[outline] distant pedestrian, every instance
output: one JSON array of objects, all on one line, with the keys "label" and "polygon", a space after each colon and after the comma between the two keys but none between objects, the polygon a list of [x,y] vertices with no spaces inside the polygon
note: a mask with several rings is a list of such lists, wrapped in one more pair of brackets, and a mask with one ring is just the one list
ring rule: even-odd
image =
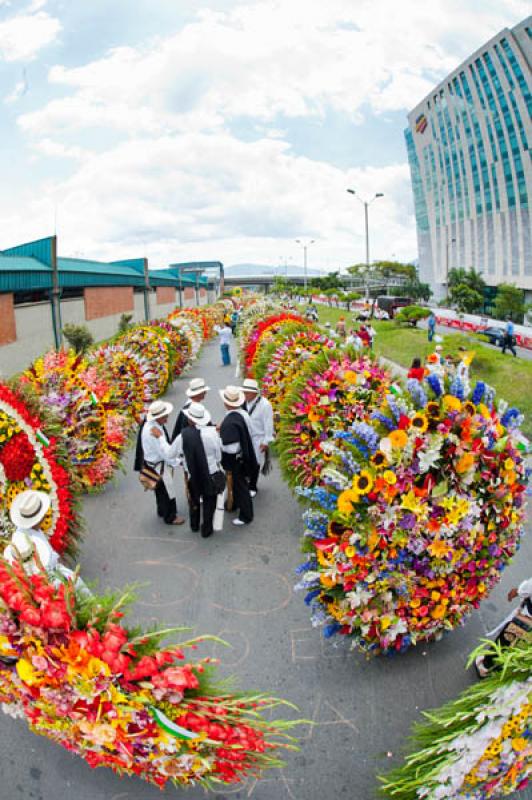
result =
[{"label": "distant pedestrian", "polygon": [[244,409],[245,397],[244,393],[240,388],[233,386],[227,386],[220,394],[226,410],[226,414],[220,426],[220,435],[222,443],[222,465],[226,473],[228,498],[227,507],[228,511],[239,510],[239,515],[231,522],[238,526],[248,524],[253,521],[253,505],[249,487],[249,481],[255,473],[257,468],[257,461],[250,432],[250,417]]},{"label": "distant pedestrian", "polygon": [[421,364],[421,359],[416,357],[412,362],[411,367],[407,375],[408,379],[414,379],[420,382],[422,382],[424,378],[426,370]]},{"label": "distant pedestrian", "polygon": [[177,437],[188,424],[188,418],[185,412],[192,402],[202,403],[210,387],[207,386],[203,378],[195,378],[189,381],[189,385],[186,391],[187,399],[181,409],[177,417],[170,441],[174,442]]},{"label": "distant pedestrian", "polygon": [[223,327],[215,326],[214,329],[219,335],[219,340],[222,362],[222,366],[227,366],[231,364],[230,351],[230,344],[233,338],[231,326],[225,321]]},{"label": "distant pedestrian", "polygon": [[514,323],[510,318],[507,318],[504,340],[503,339],[502,353],[505,354],[507,348],[513,353],[514,357],[518,356],[515,350]]},{"label": "distant pedestrian", "polygon": [[269,460],[270,453],[268,448],[274,439],[274,421],[273,410],[270,402],[260,394],[258,384],[256,380],[248,378],[244,380],[242,387],[245,397],[246,403],[245,407],[250,419],[250,430],[257,463],[257,467],[249,482],[249,487],[252,498],[257,494],[257,483],[260,471]]},{"label": "distant pedestrian", "polygon": [[[532,638],[532,577],[509,591],[507,598],[509,602],[518,597],[521,601],[520,605],[493,630],[487,636],[496,637],[496,642],[503,648],[510,647],[516,640]],[[475,664],[480,678],[487,677],[494,667],[494,653],[483,657],[477,657]]]},{"label": "distant pedestrian", "polygon": [[368,329],[365,325],[361,325],[358,331],[358,335],[362,342],[364,347],[371,347],[371,339],[370,334]]},{"label": "distant pedestrian", "polygon": [[[222,454],[220,437],[215,427],[211,423],[211,415],[201,403],[192,402],[184,411],[189,423],[182,431],[176,440],[176,455],[184,461],[191,531],[200,531],[201,508],[203,508],[203,521],[201,525],[201,537],[206,538],[213,534],[213,519],[215,511],[217,495],[222,492],[225,480],[221,467]],[[222,480],[222,485],[217,485],[218,480]]]},{"label": "distant pedestrian", "polygon": [[435,333],[436,325],[436,317],[432,311],[427,321],[428,329],[428,342],[432,342]]},{"label": "distant pedestrian", "polygon": [[342,315],[338,320],[336,326],[336,332],[339,337],[345,339],[346,337],[346,324],[345,319]]}]

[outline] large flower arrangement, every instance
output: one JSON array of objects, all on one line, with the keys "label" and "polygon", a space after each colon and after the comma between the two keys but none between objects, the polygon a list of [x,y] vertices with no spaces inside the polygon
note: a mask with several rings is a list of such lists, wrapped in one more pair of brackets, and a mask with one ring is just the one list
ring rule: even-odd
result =
[{"label": "large flower arrangement", "polygon": [[203,342],[203,329],[200,323],[189,316],[181,314],[169,318],[170,324],[183,335],[187,338],[190,348],[190,353],[188,367],[197,358],[201,349]]},{"label": "large flower arrangement", "polygon": [[211,306],[205,306],[198,308],[190,308],[176,309],[167,317],[170,321],[181,315],[188,316],[193,320],[200,323],[202,328],[203,338],[208,339],[214,335],[214,326],[220,324],[223,320],[224,309],[219,305],[213,305]]},{"label": "large flower arrangement", "polygon": [[282,346],[297,333],[315,332],[307,323],[289,321],[279,327],[275,334],[263,340],[255,355],[253,367],[254,371],[254,377],[261,383],[263,383],[265,375],[273,359],[277,357],[279,351]]},{"label": "large flower arrangement", "polygon": [[164,341],[165,337],[145,324],[134,328],[127,332],[118,340],[118,344],[132,350],[140,356],[146,359],[150,366],[149,372],[145,373],[145,377],[149,382],[151,398],[156,398],[162,395],[172,380],[172,368],[170,346]]},{"label": "large flower arrangement", "polygon": [[321,486],[309,495],[315,506],[308,514],[305,547],[311,558],[303,567],[300,587],[305,589],[316,620],[324,623],[327,636],[337,632],[352,637],[354,643],[369,654],[406,650],[410,645],[437,637],[458,625],[486,597],[518,547],[524,513],[525,467],[519,447],[518,415],[515,410],[495,409],[492,392],[479,382],[469,399],[464,399],[463,389],[456,379],[445,393],[439,379],[432,376],[426,390],[415,381],[409,383],[410,392],[393,387],[380,404],[374,403],[370,419],[330,433],[323,447],[330,460],[321,472]]},{"label": "large flower arrangement", "polygon": [[295,723],[265,720],[263,714],[281,702],[261,695],[234,694],[212,684],[213,667],[210,658],[188,661],[184,654],[201,639],[162,648],[160,642],[170,631],[146,634],[128,629],[122,621],[124,605],[132,600],[130,595],[98,597],[77,594],[71,581],[55,586],[43,572],[28,578],[18,563],[11,567],[0,558],[0,594],[3,608],[0,614],[0,698],[4,712],[26,719],[31,730],[52,740],[85,759],[91,767],[105,766],[120,774],[135,775],[162,788],[168,782],[181,786],[200,784],[207,788],[239,782],[242,778],[281,764],[274,752],[294,745],[286,731]]},{"label": "large flower arrangement", "polygon": [[13,531],[8,512],[14,497],[27,488],[47,492],[51,499],[51,508],[39,527],[49,536],[52,547],[58,552],[75,553],[80,530],[79,519],[74,507],[72,479],[64,464],[65,453],[61,453],[61,447],[56,436],[51,435],[49,420],[45,423],[34,410],[29,408],[26,399],[13,391],[4,384],[0,382],[0,536],[7,539]]},{"label": "large flower arrangement", "polygon": [[149,382],[145,376],[150,373],[151,367],[147,360],[136,352],[120,344],[106,344],[91,352],[88,356],[88,363],[106,376],[108,382],[112,384],[115,391],[121,399],[121,407],[135,422],[139,422],[147,406],[153,398],[150,392]]},{"label": "large flower arrangement", "polygon": [[129,422],[128,417],[119,411],[120,400],[113,388],[94,366],[90,366],[83,358],[72,351],[53,350],[35,361],[31,367],[25,372],[21,381],[29,384],[39,396],[41,405],[56,416],[62,425],[63,440],[68,452],[73,471],[85,489],[99,488],[111,478],[120,463],[121,456],[128,440]]},{"label": "large flower arrangement", "polygon": [[275,412],[279,412],[287,394],[295,380],[299,377],[308,360],[321,352],[335,347],[333,340],[317,330],[306,329],[306,330],[296,332],[283,339],[280,345],[275,336],[276,351],[268,358],[266,368],[261,377],[263,393],[272,404]]},{"label": "large flower arrangement", "polygon": [[167,320],[154,320],[149,323],[150,326],[160,333],[166,343],[170,346],[171,350],[173,374],[173,380],[180,376],[191,358],[191,344],[189,338],[180,330],[174,326]]},{"label": "large flower arrangement", "polygon": [[[505,651],[498,651],[496,659],[499,669],[492,677],[468,689],[456,700],[439,709],[425,714],[426,721],[416,727],[411,746],[414,752],[407,756],[406,763],[383,778],[382,795],[395,800],[486,800],[509,795],[526,787],[532,774],[532,643],[528,642]],[[490,649],[497,651],[493,644]]]},{"label": "large flower arrangement", "polygon": [[323,351],[307,361],[298,378],[294,380],[283,404],[279,428],[280,461],[287,479],[291,485],[311,486],[319,482],[322,471],[329,462],[330,455],[324,447],[335,428],[347,428],[352,421],[365,421],[375,406],[388,391],[391,383],[390,374],[374,362],[348,349]]},{"label": "large flower arrangement", "polygon": [[253,375],[254,360],[258,350],[262,343],[275,335],[278,331],[280,327],[290,321],[297,322],[304,325],[309,323],[302,317],[298,314],[290,312],[281,312],[261,319],[255,324],[247,338],[244,342],[243,351],[243,363],[246,374]]}]

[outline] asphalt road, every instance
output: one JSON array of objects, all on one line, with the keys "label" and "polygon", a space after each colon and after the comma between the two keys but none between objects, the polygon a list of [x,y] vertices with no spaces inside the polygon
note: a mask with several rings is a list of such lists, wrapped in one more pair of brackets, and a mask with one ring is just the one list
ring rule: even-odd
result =
[{"label": "asphalt road", "polygon": [[[286,770],[269,774],[261,781],[250,780],[243,786],[220,790],[215,797],[260,800],[319,800],[330,797],[363,800],[374,798],[377,786],[376,776],[398,761],[404,741],[421,710],[435,707],[454,696],[477,678],[464,670],[465,659],[480,637],[508,612],[505,596],[510,587],[530,574],[531,541],[525,538],[518,559],[506,572],[501,585],[465,625],[436,643],[418,648],[401,657],[366,661],[360,654],[348,652],[343,642],[325,642],[320,631],[312,628],[302,595],[293,593],[294,569],[301,560],[298,545],[302,528],[299,506],[281,479],[278,467],[262,482],[255,502],[256,522],[242,530],[227,524],[224,531],[204,541],[185,526],[173,529],[157,521],[152,496],[141,491],[129,457],[128,472],[98,496],[84,498],[87,531],[81,559],[82,575],[104,587],[144,581],[133,616],[137,621],[192,625],[197,633],[219,634],[232,648],[206,647],[202,650],[222,657],[224,674],[235,674],[241,687],[267,691],[298,704],[301,716],[314,721],[313,727],[301,727],[301,752],[288,755]],[[162,797],[160,791],[135,778],[119,778],[106,769],[92,770],[79,758],[29,732],[25,723],[3,715],[0,719],[0,800],[75,798],[79,800],[154,800]],[[220,368],[217,345],[208,345],[194,369],[174,385],[168,396],[179,408],[189,377],[203,376],[212,388],[206,402],[216,420],[223,411],[216,389],[235,382],[234,367]],[[206,796],[199,788],[181,792],[168,787],[163,796],[198,798]],[[179,486],[179,510],[185,509],[183,489]],[[521,792],[520,800],[532,800],[530,792]]]}]

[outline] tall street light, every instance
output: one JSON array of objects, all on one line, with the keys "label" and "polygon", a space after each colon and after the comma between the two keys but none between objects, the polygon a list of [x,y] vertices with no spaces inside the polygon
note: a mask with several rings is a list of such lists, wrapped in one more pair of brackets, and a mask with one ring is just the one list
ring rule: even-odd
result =
[{"label": "tall street light", "polygon": [[364,205],[365,219],[365,233],[366,255],[366,285],[365,289],[366,295],[366,300],[369,296],[369,275],[370,263],[369,240],[368,208],[375,199],[385,196],[383,193],[376,193],[369,201],[365,201],[358,195],[354,189],[347,189],[347,192],[354,196]]},{"label": "tall street light", "polygon": [[309,246],[316,242],[315,240],[311,240],[305,243],[301,239],[294,240],[303,247],[304,255],[304,289],[306,292],[307,286],[307,251]]},{"label": "tall street light", "polygon": [[446,235],[446,289],[447,297],[449,297],[449,244],[453,244],[456,242],[456,238],[451,238],[450,242]]}]

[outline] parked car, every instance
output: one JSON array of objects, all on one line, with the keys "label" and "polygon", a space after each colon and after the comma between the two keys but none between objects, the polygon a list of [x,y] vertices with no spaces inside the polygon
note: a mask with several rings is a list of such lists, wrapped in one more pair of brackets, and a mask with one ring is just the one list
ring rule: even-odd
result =
[{"label": "parked car", "polygon": [[494,326],[490,326],[479,332],[479,334],[488,338],[490,344],[497,346],[502,347],[504,341],[505,333],[505,329]]}]

